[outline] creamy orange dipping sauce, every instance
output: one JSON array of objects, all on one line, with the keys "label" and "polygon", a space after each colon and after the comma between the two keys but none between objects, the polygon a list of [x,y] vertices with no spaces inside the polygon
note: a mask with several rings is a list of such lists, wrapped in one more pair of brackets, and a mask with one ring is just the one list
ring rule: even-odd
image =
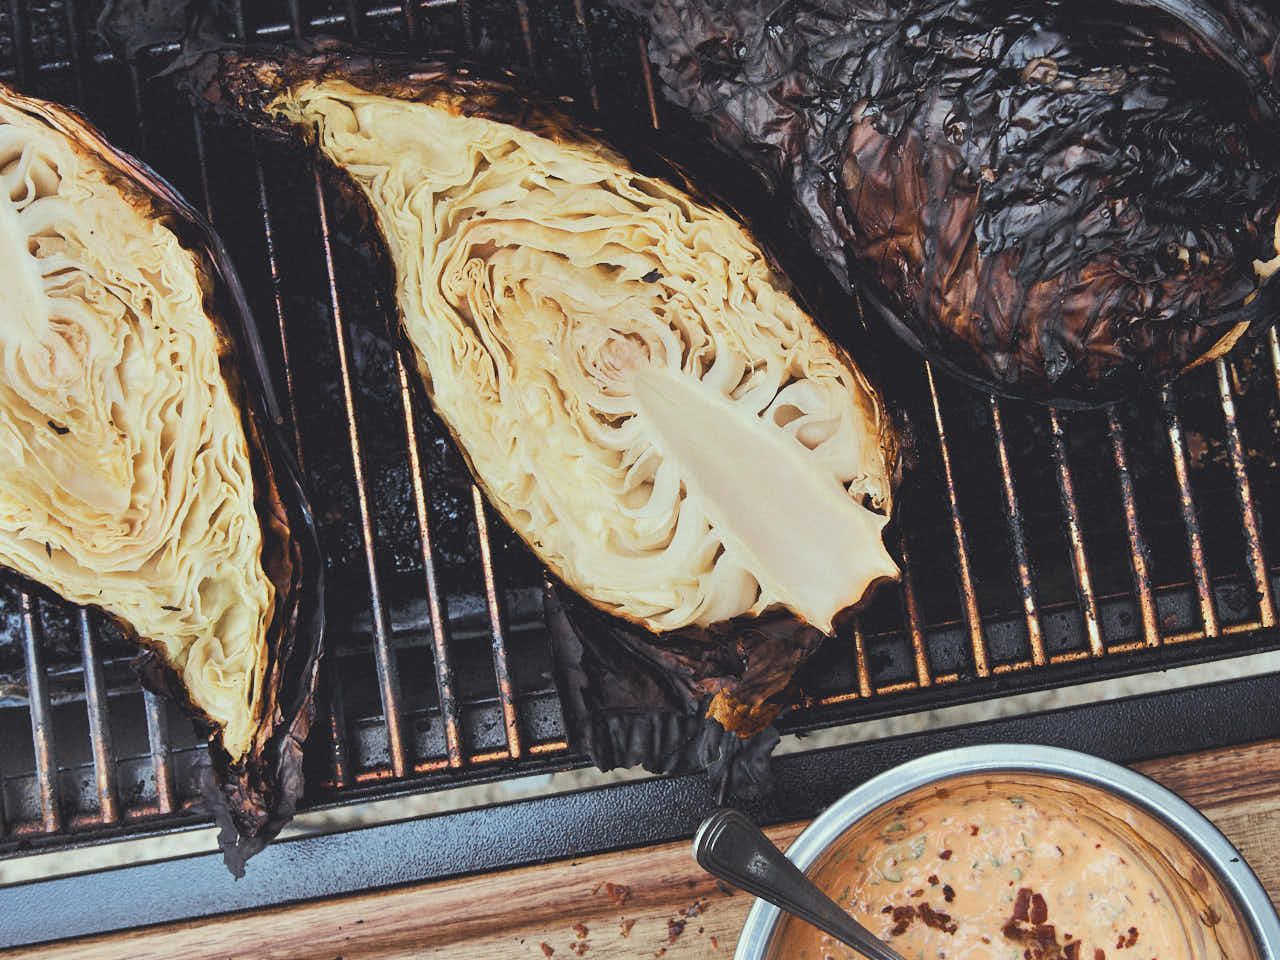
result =
[{"label": "creamy orange dipping sauce", "polygon": [[[980,782],[934,792],[931,796],[876,814],[852,828],[810,875],[862,923],[910,960],[1215,960],[1226,958],[1215,929],[1224,919],[1198,899],[1171,864],[1150,847],[1136,829],[1078,796],[1025,783]],[[860,956],[807,924],[788,917],[771,946],[770,957],[791,960],[841,960]]]}]

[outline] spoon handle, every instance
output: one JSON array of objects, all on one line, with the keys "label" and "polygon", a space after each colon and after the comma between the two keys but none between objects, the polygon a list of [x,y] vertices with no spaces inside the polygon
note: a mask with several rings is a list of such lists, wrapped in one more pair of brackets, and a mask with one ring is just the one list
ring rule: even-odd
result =
[{"label": "spoon handle", "polygon": [[903,960],[902,956],[882,942],[816,887],[751,821],[734,809],[717,810],[704,821],[694,839],[694,859],[708,872],[810,923],[858,951],[869,960]]}]

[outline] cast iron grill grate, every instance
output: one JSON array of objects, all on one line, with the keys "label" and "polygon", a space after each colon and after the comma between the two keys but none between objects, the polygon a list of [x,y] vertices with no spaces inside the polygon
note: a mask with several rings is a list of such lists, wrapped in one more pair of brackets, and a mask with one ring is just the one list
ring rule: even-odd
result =
[{"label": "cast iron grill grate", "polygon": [[[155,51],[133,67],[115,61],[92,32],[101,2],[10,0],[0,10],[0,79],[30,93],[78,105],[118,143],[142,156],[202,207],[226,239],[250,296],[290,419],[286,425],[312,489],[330,573],[330,630],[321,722],[309,746],[312,806],[551,770],[585,763],[567,744],[540,605],[539,565],[484,504],[431,412],[418,408],[403,366],[383,335],[385,310],[370,263],[311,165],[242,131],[207,127],[165,85],[146,82],[169,51]],[[796,731],[1020,690],[1155,669],[1277,646],[1274,570],[1266,557],[1280,542],[1280,344],[1274,331],[1241,356],[1207,365],[1170,390],[1111,412],[1063,413],[980,397],[913,361],[901,391],[918,440],[917,461],[899,497],[903,583],[880,592],[849,633],[827,644],[802,677],[807,700],[784,724]],[[178,711],[140,690],[128,669],[129,647],[98,616],[0,582],[0,854],[11,855],[196,823],[192,771],[202,749]],[[642,42],[629,24],[591,0],[483,0],[370,5],[351,0],[282,1],[235,5],[239,35],[277,41],[326,34],[399,47],[460,49],[529,69],[543,86],[640,125],[662,125]]]}]

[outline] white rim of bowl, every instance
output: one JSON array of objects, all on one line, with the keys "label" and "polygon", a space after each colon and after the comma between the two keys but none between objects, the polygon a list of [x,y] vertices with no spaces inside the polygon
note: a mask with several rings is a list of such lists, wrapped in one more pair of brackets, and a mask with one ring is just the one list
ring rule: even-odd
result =
[{"label": "white rim of bowl", "polygon": [[[1212,867],[1240,909],[1258,946],[1260,960],[1280,960],[1280,921],[1262,885],[1241,854],[1207,818],[1179,796],[1149,778],[1130,769],[1091,755],[1062,748],[1025,744],[992,744],[958,748],[929,754],[887,770],[841,797],[808,826],[787,851],[788,858],[805,871],[852,825],[875,810],[916,789],[953,776],[975,773],[1034,773],[1075,779],[1105,790],[1160,819],[1194,849]],[[762,900],[756,900],[745,922],[733,960],[763,960],[782,911]]]}]

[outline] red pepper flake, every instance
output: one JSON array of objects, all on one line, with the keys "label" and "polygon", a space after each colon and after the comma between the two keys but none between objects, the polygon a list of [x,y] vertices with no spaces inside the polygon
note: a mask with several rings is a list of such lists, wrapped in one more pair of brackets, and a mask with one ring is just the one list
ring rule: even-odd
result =
[{"label": "red pepper flake", "polygon": [[1039,893],[1034,893],[1031,898],[1031,903],[1029,915],[1030,921],[1036,925],[1042,925],[1047,922],[1048,913],[1047,904],[1043,896]]},{"label": "red pepper flake", "polygon": [[719,946],[718,936],[713,935],[709,938],[710,940],[710,944],[713,950],[718,950]]},{"label": "red pepper flake", "polygon": [[702,914],[707,909],[707,901],[699,899],[682,911],[683,915],[686,919],[692,919]]},{"label": "red pepper flake", "polygon": [[975,824],[971,824],[969,827],[970,836],[977,836],[979,832],[979,826]]},{"label": "red pepper flake", "polygon": [[621,936],[625,938],[630,936],[630,933],[636,922],[636,919],[624,919],[620,924],[619,932]]},{"label": "red pepper flake", "polygon": [[926,926],[953,935],[959,927],[948,914],[933,910],[927,902],[920,906],[919,915]]},{"label": "red pepper flake", "polygon": [[950,849],[946,849],[941,851],[939,855],[942,860],[950,860],[953,854],[953,853]]},{"label": "red pepper flake", "polygon": [[1012,919],[1016,921],[1025,921],[1029,919],[1029,909],[1032,891],[1028,888],[1020,888],[1017,892],[1013,910]]},{"label": "red pepper flake", "polygon": [[939,884],[939,879],[936,874],[932,874],[927,878],[928,882],[931,886],[935,886]]},{"label": "red pepper flake", "polygon": [[553,956],[555,952],[554,948],[545,942],[541,942],[540,947],[541,951],[545,957],[549,958]]},{"label": "red pepper flake", "polygon": [[912,905],[905,905],[892,908],[892,917],[894,925],[890,932],[891,936],[899,936],[905,933],[917,915],[916,908]]},{"label": "red pepper flake", "polygon": [[569,945],[570,951],[580,958],[591,949],[589,943],[583,941],[579,941]]},{"label": "red pepper flake", "polygon": [[917,898],[922,897],[924,893],[924,889],[917,889],[913,891],[910,891],[909,896],[913,898]]},{"label": "red pepper flake", "polygon": [[579,922],[572,927],[578,940],[586,939],[589,934],[589,929],[583,923]]},{"label": "red pepper flake", "polygon": [[954,901],[955,897],[955,890],[948,884],[943,886],[942,890],[945,902],[950,903]]},{"label": "red pepper flake", "polygon": [[1128,930],[1126,935],[1122,934],[1118,937],[1116,947],[1118,949],[1124,949],[1133,947],[1137,943],[1139,936],[1139,932],[1136,927],[1131,926]]},{"label": "red pepper flake", "polygon": [[686,921],[681,919],[668,919],[667,923],[668,935],[668,944],[674,944],[684,931],[686,925]]}]

